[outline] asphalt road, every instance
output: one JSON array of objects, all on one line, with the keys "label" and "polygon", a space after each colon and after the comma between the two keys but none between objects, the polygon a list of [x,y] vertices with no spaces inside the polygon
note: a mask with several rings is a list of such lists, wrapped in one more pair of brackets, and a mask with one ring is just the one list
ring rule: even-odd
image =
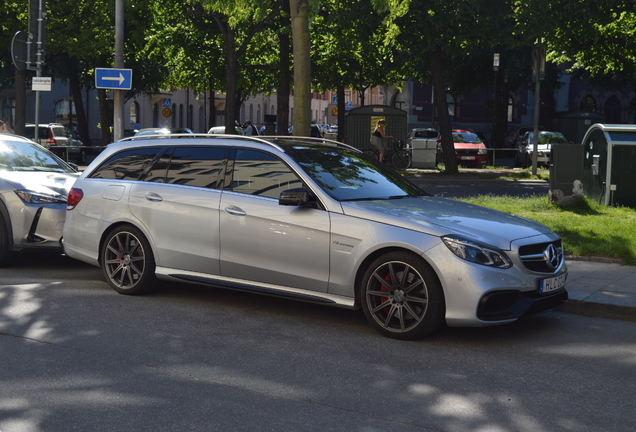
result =
[{"label": "asphalt road", "polygon": [[636,323],[600,319],[550,312],[512,325],[472,329],[445,329],[427,339],[414,342],[393,341],[374,332],[359,312],[198,286],[164,284],[156,294],[132,298],[114,293],[103,280],[100,270],[64,257],[24,255],[11,267],[0,270],[0,431],[321,431],[373,432],[378,431],[490,431],[494,432],[589,431],[624,431],[636,429]]}]

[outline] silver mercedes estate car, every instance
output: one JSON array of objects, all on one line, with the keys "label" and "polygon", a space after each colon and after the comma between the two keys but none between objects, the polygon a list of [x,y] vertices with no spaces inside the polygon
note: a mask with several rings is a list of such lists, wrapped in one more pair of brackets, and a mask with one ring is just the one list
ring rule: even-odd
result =
[{"label": "silver mercedes estate car", "polygon": [[69,190],[79,175],[74,168],[41,146],[23,137],[7,134],[0,134],[0,266],[6,265],[16,252],[23,250],[37,250],[61,252],[62,228],[65,220],[67,195]]},{"label": "silver mercedes estate car", "polygon": [[318,138],[284,137],[259,138],[223,135],[192,135],[155,139],[127,139],[110,145],[82,174],[69,193],[64,238],[65,252],[70,256],[101,267],[108,283],[120,294],[142,294],[156,287],[157,279],[188,282],[285,297],[347,308],[362,308],[369,322],[382,334],[399,339],[417,339],[429,334],[445,323],[451,326],[480,326],[512,322],[531,314],[555,308],[567,300],[565,281],[567,274],[560,237],[542,224],[509,214],[427,194],[398,173],[344,144]]}]

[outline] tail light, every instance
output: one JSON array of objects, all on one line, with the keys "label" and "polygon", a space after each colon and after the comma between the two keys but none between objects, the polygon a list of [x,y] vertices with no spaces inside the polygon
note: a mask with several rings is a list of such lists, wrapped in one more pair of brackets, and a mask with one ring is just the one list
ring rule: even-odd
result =
[{"label": "tail light", "polygon": [[67,202],[67,211],[73,210],[79,203],[83,197],[83,192],[81,189],[75,188],[71,188],[68,195]]},{"label": "tail light", "polygon": [[52,130],[50,128],[47,130],[48,134],[46,144],[48,146],[54,146],[57,144],[55,139],[52,134]]}]

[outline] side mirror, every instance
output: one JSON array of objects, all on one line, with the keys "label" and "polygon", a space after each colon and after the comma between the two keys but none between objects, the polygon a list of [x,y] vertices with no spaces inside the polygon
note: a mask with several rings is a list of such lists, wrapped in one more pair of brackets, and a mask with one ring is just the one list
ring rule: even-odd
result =
[{"label": "side mirror", "polygon": [[294,206],[299,206],[308,207],[312,206],[316,203],[315,199],[308,190],[300,188],[295,189],[291,189],[281,192],[279,199],[279,205]]}]

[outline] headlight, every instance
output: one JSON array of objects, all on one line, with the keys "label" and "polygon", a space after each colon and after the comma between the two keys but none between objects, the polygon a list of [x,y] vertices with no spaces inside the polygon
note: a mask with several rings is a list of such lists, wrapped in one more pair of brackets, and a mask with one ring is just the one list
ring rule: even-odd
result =
[{"label": "headlight", "polygon": [[457,256],[462,259],[475,263],[487,266],[501,268],[509,268],[513,265],[504,252],[493,247],[480,244],[471,240],[458,236],[444,236],[442,239],[445,245]]},{"label": "headlight", "polygon": [[16,190],[15,192],[25,204],[66,204],[66,197],[59,195],[54,196],[27,190]]},{"label": "headlight", "polygon": [[478,150],[478,154],[481,155],[487,154],[488,152],[486,148],[481,148]]}]

